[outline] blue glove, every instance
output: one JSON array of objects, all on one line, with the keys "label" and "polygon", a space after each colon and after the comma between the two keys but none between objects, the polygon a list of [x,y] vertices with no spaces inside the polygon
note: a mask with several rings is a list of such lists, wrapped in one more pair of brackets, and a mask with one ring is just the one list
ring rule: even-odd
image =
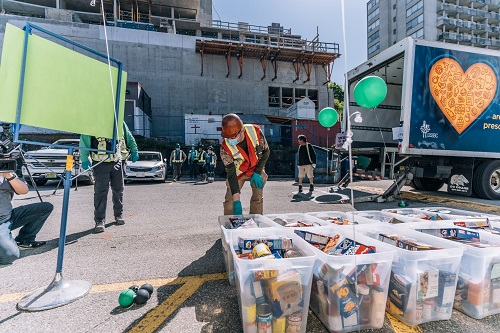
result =
[{"label": "blue glove", "polygon": [[172,167],[172,162],[171,163],[170,161],[169,166]]},{"label": "blue glove", "polygon": [[264,182],[262,178],[261,174],[254,172],[250,180],[250,184],[253,185],[255,185],[256,188],[262,189],[264,186]]},{"label": "blue glove", "polygon": [[90,169],[91,165],[91,162],[89,161],[83,161],[81,165],[84,170],[86,170]]},{"label": "blue glove", "polygon": [[241,201],[238,200],[233,202],[233,215],[242,215],[242,206]]},{"label": "blue glove", "polygon": [[132,152],[131,155],[131,161],[133,162],[137,162],[139,158],[139,156],[138,152]]}]

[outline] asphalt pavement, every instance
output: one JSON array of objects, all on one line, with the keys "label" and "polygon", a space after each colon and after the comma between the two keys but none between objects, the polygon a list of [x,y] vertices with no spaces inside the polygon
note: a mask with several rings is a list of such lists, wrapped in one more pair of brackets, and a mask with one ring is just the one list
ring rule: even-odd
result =
[{"label": "asphalt pavement", "polygon": [[[220,229],[217,219],[223,213],[222,204],[226,187],[223,181],[202,185],[182,181],[174,183],[127,183],[125,190],[125,225],[119,227],[112,222],[111,201],[109,197],[106,232],[93,235],[93,186],[73,187],[70,191],[66,245],[63,266],[63,275],[66,280],[84,280],[93,283],[92,291],[82,298],[62,307],[39,312],[25,312],[16,310],[16,304],[22,296],[37,288],[48,286],[55,275],[62,207],[63,189],[55,190],[56,182],[39,188],[43,200],[54,204],[54,210],[36,240],[48,240],[46,247],[22,251],[22,257],[11,266],[0,266],[0,332],[171,332],[193,333],[202,332],[242,332],[236,289],[228,284],[226,277],[220,237]],[[348,211],[353,209],[349,203],[338,203],[336,193],[330,193],[330,186],[317,185],[313,197],[299,196],[293,193],[297,188],[292,180],[270,180],[265,187],[264,209],[266,214],[321,211]],[[500,314],[476,320],[454,310],[452,320],[424,324],[416,328],[409,328],[386,317],[384,328],[372,332],[496,332],[500,326]],[[156,286],[152,297],[146,304],[125,309],[118,306],[118,294],[129,286],[147,282]],[[447,195],[442,191],[431,195],[436,198],[445,199],[448,207],[460,207],[460,202],[476,202],[493,208],[500,203]],[[355,210],[397,208],[398,201],[383,203],[355,203]],[[318,333],[328,332],[315,315],[309,312],[307,332]],[[353,186],[380,191],[390,183],[386,181],[353,182]],[[18,206],[39,201],[32,187],[29,194],[15,197],[14,205]],[[250,187],[247,183],[242,192],[243,212],[249,212]],[[406,200],[410,207],[437,205],[435,200],[420,201]]]}]

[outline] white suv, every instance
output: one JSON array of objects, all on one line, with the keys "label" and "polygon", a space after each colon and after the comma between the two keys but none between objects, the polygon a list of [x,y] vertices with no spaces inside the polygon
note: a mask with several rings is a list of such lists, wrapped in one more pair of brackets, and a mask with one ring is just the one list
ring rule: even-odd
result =
[{"label": "white suv", "polygon": [[[28,182],[30,182],[28,171],[29,170],[36,185],[40,186],[45,184],[49,180],[58,180],[62,178],[65,172],[67,149],[53,148],[48,147],[37,150],[25,152],[25,156],[26,166],[22,166],[22,172],[24,179]],[[92,173],[87,172],[83,174],[83,170],[81,167],[81,162],[79,158],[79,152],[76,148],[73,155],[75,156],[73,166],[72,175],[81,174],[78,178],[79,183],[94,184],[94,179]],[[56,145],[73,146],[78,149],[80,139],[60,139],[52,144]]]}]

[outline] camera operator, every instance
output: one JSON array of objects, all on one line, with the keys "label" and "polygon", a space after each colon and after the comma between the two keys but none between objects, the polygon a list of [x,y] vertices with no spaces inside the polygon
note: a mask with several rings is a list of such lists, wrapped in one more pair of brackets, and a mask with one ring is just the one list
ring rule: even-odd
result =
[{"label": "camera operator", "polygon": [[[14,208],[12,206],[12,199],[15,194],[25,194],[29,192],[28,187],[25,182],[20,180],[14,172],[0,172],[0,264],[10,264],[20,256],[19,248],[36,248],[45,245],[46,241],[35,241],[35,237],[40,230],[53,209],[53,204],[46,202],[42,202],[30,204]],[[12,237],[11,230],[21,228],[18,235],[15,239]]]}]

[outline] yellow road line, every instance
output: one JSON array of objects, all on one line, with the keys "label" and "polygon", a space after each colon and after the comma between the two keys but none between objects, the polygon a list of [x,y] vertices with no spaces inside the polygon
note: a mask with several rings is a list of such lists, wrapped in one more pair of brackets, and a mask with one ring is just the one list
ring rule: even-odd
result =
[{"label": "yellow road line", "polygon": [[[97,293],[121,291],[128,288],[133,285],[140,285],[148,283],[155,287],[169,285],[176,285],[186,283],[187,281],[200,279],[206,281],[221,280],[227,278],[227,273],[215,273],[213,274],[205,274],[197,276],[191,276],[172,278],[162,278],[146,280],[140,280],[125,282],[121,282],[99,285],[93,285],[89,293]],[[0,295],[0,303],[16,302],[29,293],[30,292],[22,292],[20,293],[13,293]]]},{"label": "yellow road line", "polygon": [[446,198],[429,195],[424,194],[420,194],[403,191],[402,194],[403,198],[415,200],[432,202],[444,204],[449,204],[459,206],[464,209],[467,208],[481,211],[493,214],[500,214],[500,208],[497,206],[488,204],[472,202],[453,198]]},{"label": "yellow road line", "polygon": [[386,314],[390,322],[395,333],[423,333],[423,331],[420,327],[416,326],[409,326],[400,321],[395,317],[389,313],[387,311]]},{"label": "yellow road line", "polygon": [[144,333],[155,332],[160,325],[176,310],[204,284],[205,280],[200,278],[198,279],[193,279],[189,280],[185,283],[167,299],[145,315],[140,322],[131,329],[128,333]]}]

